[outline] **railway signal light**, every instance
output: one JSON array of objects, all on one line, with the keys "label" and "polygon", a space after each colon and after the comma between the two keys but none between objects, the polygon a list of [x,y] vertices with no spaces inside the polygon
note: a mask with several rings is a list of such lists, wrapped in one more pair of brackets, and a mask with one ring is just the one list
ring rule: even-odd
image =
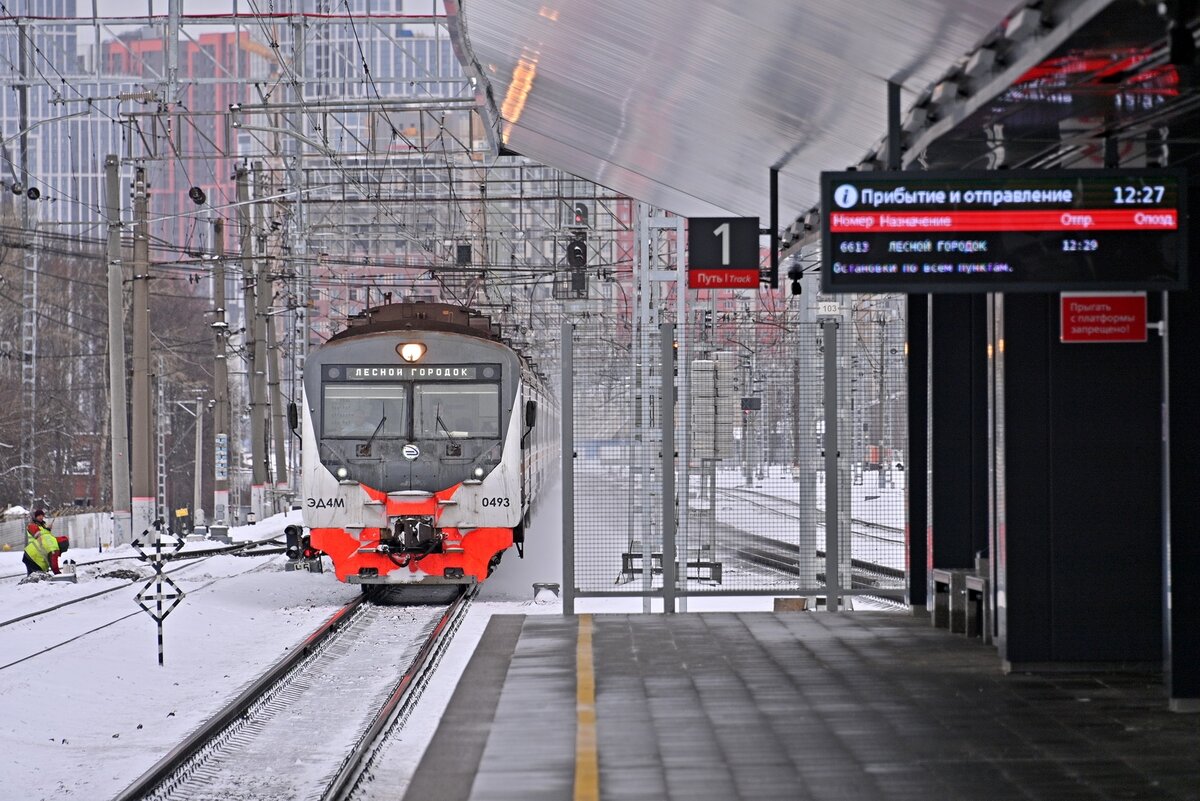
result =
[{"label": "railway signal light", "polygon": [[39,200],[41,196],[40,190],[36,187],[26,187],[18,181],[12,183],[11,185],[6,182],[0,181],[0,189],[4,188],[8,188],[18,197],[24,195],[28,200],[35,201]]},{"label": "railway signal light", "polygon": [[791,295],[798,295],[802,293],[801,279],[803,274],[802,269],[798,264],[793,264],[788,271],[788,277],[791,281]]},{"label": "railway signal light", "polygon": [[588,210],[586,205],[580,201],[573,204],[573,214],[574,226],[581,227],[588,227]]},{"label": "railway signal light", "polygon": [[586,243],[583,239],[577,238],[571,240],[567,246],[567,264],[573,268],[582,268],[586,266],[588,256]]}]

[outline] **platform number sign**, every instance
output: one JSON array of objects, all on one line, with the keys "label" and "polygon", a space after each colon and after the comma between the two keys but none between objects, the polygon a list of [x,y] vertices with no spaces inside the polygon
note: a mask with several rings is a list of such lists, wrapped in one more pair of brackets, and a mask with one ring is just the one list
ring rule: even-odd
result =
[{"label": "platform number sign", "polygon": [[697,289],[741,288],[756,288],[759,283],[760,234],[758,218],[717,218],[700,217],[688,219],[687,258],[689,287]]}]

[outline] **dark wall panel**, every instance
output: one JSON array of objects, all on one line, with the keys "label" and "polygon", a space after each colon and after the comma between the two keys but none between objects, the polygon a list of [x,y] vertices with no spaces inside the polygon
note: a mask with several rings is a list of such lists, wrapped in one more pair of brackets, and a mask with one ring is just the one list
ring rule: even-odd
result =
[{"label": "dark wall panel", "polygon": [[931,535],[927,543],[929,564],[939,568],[973,568],[976,553],[987,549],[987,342],[985,297],[969,295],[935,295],[932,304],[930,355],[934,377],[929,392],[932,420],[930,513]]},{"label": "dark wall panel", "polygon": [[1004,404],[1005,525],[999,541],[1003,551],[997,562],[998,604],[998,643],[1002,660],[1010,662],[1046,661],[1051,653],[1052,610],[1051,599],[1051,456],[1048,446],[1050,421],[1047,400],[1050,381],[1048,301],[1045,296],[1021,294],[1004,297]]},{"label": "dark wall panel", "polygon": [[[1053,345],[1052,447],[1054,463],[1054,543],[1056,631],[1054,649],[1100,661],[1152,661],[1161,657],[1161,407],[1161,345],[1154,333],[1146,344]],[[1121,619],[1122,637],[1112,637],[1114,617]]]},{"label": "dark wall panel", "polygon": [[1156,336],[1144,344],[1061,345],[1058,341],[1058,295],[1006,296],[1007,509],[1005,659],[1011,662],[1149,662],[1161,658],[1161,458],[1160,441],[1161,349]]},{"label": "dark wall panel", "polygon": [[1200,249],[1200,189],[1193,186],[1189,194],[1192,223],[1189,247],[1192,258],[1191,291],[1171,293],[1169,301],[1171,459],[1170,463],[1171,545],[1170,549],[1171,607],[1167,633],[1171,650],[1166,667],[1170,696],[1174,699],[1200,700],[1200,277],[1197,258]]}]

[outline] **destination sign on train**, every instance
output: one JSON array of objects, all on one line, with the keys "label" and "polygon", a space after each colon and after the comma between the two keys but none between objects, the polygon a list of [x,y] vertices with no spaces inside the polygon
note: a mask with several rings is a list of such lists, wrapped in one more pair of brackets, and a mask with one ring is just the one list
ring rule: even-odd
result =
[{"label": "destination sign on train", "polygon": [[495,379],[499,377],[499,365],[459,364],[424,365],[416,366],[388,364],[376,365],[324,365],[323,376],[325,380],[341,381],[438,380],[462,380]]},{"label": "destination sign on train", "polygon": [[821,175],[822,243],[822,289],[827,292],[957,292],[1186,289],[1186,174],[1176,169],[1131,169],[1127,170],[1009,170],[962,172],[834,172]]}]

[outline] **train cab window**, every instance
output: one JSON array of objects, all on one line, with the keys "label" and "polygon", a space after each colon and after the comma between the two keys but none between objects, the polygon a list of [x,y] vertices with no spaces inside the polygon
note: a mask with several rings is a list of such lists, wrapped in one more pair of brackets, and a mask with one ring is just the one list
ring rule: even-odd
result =
[{"label": "train cab window", "polygon": [[499,387],[495,384],[469,383],[441,384],[427,383],[414,386],[414,426],[416,438],[469,438],[473,437],[496,438],[500,436],[500,418]]},{"label": "train cab window", "polygon": [[324,386],[324,409],[322,435],[327,438],[344,438],[365,439],[374,435],[378,438],[405,437],[407,427],[408,392],[404,385],[365,384],[328,384]]}]

